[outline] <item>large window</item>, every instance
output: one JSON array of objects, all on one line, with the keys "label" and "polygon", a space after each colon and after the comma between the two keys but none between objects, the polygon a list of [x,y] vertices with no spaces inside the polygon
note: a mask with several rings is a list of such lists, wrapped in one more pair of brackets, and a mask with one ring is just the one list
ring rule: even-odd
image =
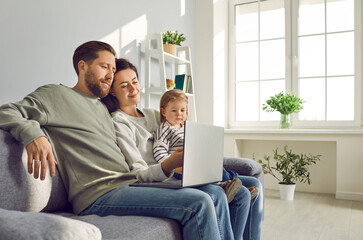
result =
[{"label": "large window", "polygon": [[355,0],[232,0],[230,4],[230,92],[230,123],[231,127],[246,126],[278,126],[279,113],[267,113],[262,110],[262,105],[269,97],[282,91],[287,92],[293,92],[306,101],[304,108],[300,113],[295,115],[292,123],[294,127],[345,127],[360,126],[361,122],[361,16],[361,1]]}]

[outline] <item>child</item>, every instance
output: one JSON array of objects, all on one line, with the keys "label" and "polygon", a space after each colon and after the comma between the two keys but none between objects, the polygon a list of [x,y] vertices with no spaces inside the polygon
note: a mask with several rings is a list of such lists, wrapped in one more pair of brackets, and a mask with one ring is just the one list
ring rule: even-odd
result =
[{"label": "child", "polygon": [[[177,149],[183,147],[184,135],[184,130],[183,126],[188,116],[188,110],[187,106],[188,102],[188,98],[182,90],[174,89],[164,93],[160,102],[160,113],[161,125],[155,131],[153,150],[154,158],[157,162],[162,162],[173,152]],[[223,181],[220,185],[225,191],[227,195],[228,203],[230,203],[241,188],[242,184],[241,180],[237,177],[237,173],[223,169]],[[177,168],[174,172],[173,176],[178,179],[181,179],[182,168]],[[255,191],[258,189],[254,187]]]}]

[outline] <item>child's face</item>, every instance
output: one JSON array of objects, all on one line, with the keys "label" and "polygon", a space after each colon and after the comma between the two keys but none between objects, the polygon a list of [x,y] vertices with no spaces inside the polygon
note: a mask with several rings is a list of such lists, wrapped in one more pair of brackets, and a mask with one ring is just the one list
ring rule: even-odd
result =
[{"label": "child's face", "polygon": [[165,109],[161,109],[162,114],[171,125],[175,127],[180,128],[186,120],[187,118],[187,102],[184,100],[173,100],[168,103]]}]

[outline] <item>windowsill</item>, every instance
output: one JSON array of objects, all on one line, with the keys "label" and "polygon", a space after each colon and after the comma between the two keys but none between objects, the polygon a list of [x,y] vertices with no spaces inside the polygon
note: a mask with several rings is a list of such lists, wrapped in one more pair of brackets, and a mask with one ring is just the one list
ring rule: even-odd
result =
[{"label": "windowsill", "polygon": [[227,134],[243,133],[246,134],[298,134],[324,134],[345,135],[358,135],[363,134],[363,129],[226,129],[223,131]]}]

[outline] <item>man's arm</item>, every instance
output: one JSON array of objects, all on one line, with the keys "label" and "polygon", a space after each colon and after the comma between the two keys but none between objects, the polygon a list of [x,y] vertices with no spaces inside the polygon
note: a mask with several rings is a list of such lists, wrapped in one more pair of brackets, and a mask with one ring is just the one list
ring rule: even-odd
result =
[{"label": "man's arm", "polygon": [[[28,173],[34,173],[34,178],[38,178],[40,169],[40,179],[43,180],[45,179],[47,165],[46,161],[48,161],[51,176],[55,176],[55,166],[56,162],[52,150],[51,146],[40,126],[46,124],[47,120],[46,112],[40,102],[33,96],[29,95],[21,101],[13,104],[7,104],[0,106],[0,128],[9,132],[16,139],[23,142],[26,147],[28,158]],[[39,161],[33,161],[35,160],[41,160]],[[34,163],[34,169],[32,168]]]}]

